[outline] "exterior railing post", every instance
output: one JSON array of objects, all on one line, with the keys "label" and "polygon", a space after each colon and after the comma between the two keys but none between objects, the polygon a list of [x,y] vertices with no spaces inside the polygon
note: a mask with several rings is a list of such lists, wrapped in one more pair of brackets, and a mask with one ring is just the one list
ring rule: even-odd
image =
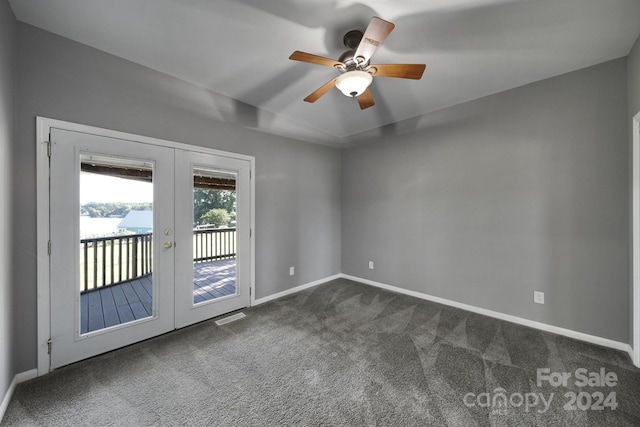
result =
[{"label": "exterior railing post", "polygon": [[133,241],[132,254],[132,278],[138,277],[138,246],[139,238],[140,237],[136,236]]}]

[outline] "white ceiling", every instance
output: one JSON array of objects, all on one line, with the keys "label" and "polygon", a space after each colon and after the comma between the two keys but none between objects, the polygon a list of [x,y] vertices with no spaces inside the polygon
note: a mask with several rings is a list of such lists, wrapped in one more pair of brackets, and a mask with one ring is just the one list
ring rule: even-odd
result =
[{"label": "white ceiling", "polygon": [[[256,107],[263,118],[257,125],[262,130],[316,142],[343,145],[355,140],[360,133],[473,99],[627,55],[640,31],[640,0],[364,0],[359,2],[348,0],[9,0],[19,20],[176,77]],[[304,97],[338,74],[333,69],[287,60],[295,49],[336,59],[343,52],[342,37],[349,29],[365,29],[373,15],[397,24],[371,63],[424,63],[428,65],[421,81],[376,77],[371,89],[376,101],[375,106],[362,112],[354,101],[334,89],[314,104],[302,102]]]}]

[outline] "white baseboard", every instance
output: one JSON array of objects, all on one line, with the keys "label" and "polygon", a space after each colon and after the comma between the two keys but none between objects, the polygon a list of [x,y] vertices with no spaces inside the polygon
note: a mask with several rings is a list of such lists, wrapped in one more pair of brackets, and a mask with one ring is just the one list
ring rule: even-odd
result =
[{"label": "white baseboard", "polygon": [[7,409],[14,392],[16,386],[20,383],[37,377],[37,369],[33,369],[31,370],[16,374],[13,379],[7,390],[0,406],[0,421],[2,420]]},{"label": "white baseboard", "polygon": [[565,336],[579,340],[618,350],[628,352],[633,360],[633,352],[632,348],[628,343],[624,343],[555,326],[535,321],[474,306],[446,299],[377,282],[370,280],[344,274],[340,274],[339,277],[399,293],[457,308],[483,315],[514,323],[552,333]]},{"label": "white baseboard", "polygon": [[324,283],[343,277],[341,274],[335,275],[295,287],[288,290],[284,291],[261,298],[253,300],[252,306],[262,304],[272,300],[276,299],[299,292],[306,289],[317,286]]}]

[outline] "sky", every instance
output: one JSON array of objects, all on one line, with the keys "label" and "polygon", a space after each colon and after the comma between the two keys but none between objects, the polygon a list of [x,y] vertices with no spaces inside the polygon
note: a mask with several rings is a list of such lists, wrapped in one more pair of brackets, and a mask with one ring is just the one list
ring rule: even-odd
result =
[{"label": "sky", "polygon": [[113,177],[91,173],[81,173],[80,184],[80,204],[82,205],[91,202],[107,203],[108,202],[153,202],[153,185],[150,183]]}]

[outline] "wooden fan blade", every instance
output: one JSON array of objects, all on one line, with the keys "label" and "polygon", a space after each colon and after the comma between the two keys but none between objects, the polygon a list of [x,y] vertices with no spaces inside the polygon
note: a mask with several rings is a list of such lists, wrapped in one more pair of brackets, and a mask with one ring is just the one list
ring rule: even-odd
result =
[{"label": "wooden fan blade", "polygon": [[316,101],[330,90],[335,86],[336,77],[325,84],[309,95],[303,100],[310,103],[314,103]]},{"label": "wooden fan blade", "polygon": [[395,25],[387,21],[381,19],[377,17],[373,17],[369,24],[355,53],[354,58],[359,62],[364,64],[368,62],[377,49],[383,42],[392,30],[394,29]]},{"label": "wooden fan blade", "polygon": [[312,54],[299,51],[295,51],[288,59],[304,62],[336,68],[345,66],[341,62],[328,58]]},{"label": "wooden fan blade", "polygon": [[376,104],[375,103],[372,95],[368,87],[362,94],[357,97],[357,99],[361,109],[363,110],[367,108],[371,107]]},{"label": "wooden fan blade", "polygon": [[380,77],[390,77],[412,79],[420,80],[427,65],[423,64],[375,64],[368,67],[367,69],[373,76]]}]

